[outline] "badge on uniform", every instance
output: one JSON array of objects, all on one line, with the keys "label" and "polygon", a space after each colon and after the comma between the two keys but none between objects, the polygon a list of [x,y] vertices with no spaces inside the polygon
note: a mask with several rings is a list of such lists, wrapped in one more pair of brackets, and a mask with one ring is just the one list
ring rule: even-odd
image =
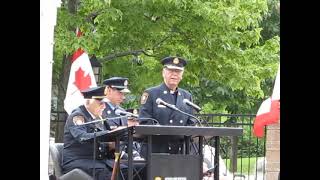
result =
[{"label": "badge on uniform", "polygon": [[74,116],[73,118],[73,122],[75,125],[79,125],[84,124],[84,117],[82,116]]},{"label": "badge on uniform", "polygon": [[146,92],[144,92],[141,97],[141,104],[145,104],[148,98],[149,94]]}]

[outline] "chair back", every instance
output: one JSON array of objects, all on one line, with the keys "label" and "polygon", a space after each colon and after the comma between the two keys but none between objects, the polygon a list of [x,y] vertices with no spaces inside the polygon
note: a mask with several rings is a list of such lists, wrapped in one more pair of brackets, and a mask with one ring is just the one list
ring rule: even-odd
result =
[{"label": "chair back", "polygon": [[54,174],[56,177],[60,177],[62,174],[62,169],[61,167],[62,159],[63,143],[52,143],[54,144],[50,144],[49,148],[53,163],[54,167],[53,166]]},{"label": "chair back", "polygon": [[63,147],[63,143],[54,143],[49,145],[49,148],[53,163],[54,167],[53,168],[55,178],[61,180],[93,180],[93,178],[85,172],[82,170],[78,168],[76,168],[65,174],[62,174],[62,170],[61,163],[62,165]]}]

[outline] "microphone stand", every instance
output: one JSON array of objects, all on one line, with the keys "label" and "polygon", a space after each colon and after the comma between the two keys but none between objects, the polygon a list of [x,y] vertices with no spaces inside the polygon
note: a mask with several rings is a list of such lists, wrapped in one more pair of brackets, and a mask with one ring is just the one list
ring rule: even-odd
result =
[{"label": "microphone stand", "polygon": [[200,126],[203,127],[203,126],[200,120],[196,117],[192,115],[181,110],[177,108],[176,109],[177,111],[183,114],[193,118],[197,120],[197,124],[198,122]]},{"label": "microphone stand", "polygon": [[[177,108],[173,110],[176,110],[181,113],[193,118],[196,119],[198,123],[199,123],[202,128],[203,126],[200,120],[194,116],[183,111]],[[195,151],[196,149],[197,151],[197,149],[194,143],[192,141],[191,143],[193,147]],[[212,168],[211,171],[214,171],[215,167],[216,169],[217,164],[214,164],[213,170]],[[204,137],[203,139],[206,145],[207,143],[208,145],[208,142]],[[213,155],[213,153],[211,150],[211,155]],[[218,158],[218,162],[219,161],[219,157],[214,157],[217,158]],[[207,125],[208,125],[207,121],[205,121]],[[215,151],[218,151],[218,149],[215,149]]]},{"label": "microphone stand", "polygon": [[[95,179],[95,171],[96,155],[96,131],[94,131],[94,140],[93,147],[94,145],[93,150],[93,179]],[[99,115],[100,120],[91,121],[86,123],[81,124],[81,125],[94,124],[92,123],[102,122],[102,123],[107,120],[115,119],[119,119],[119,117],[113,118],[108,118],[102,119],[101,115],[100,117]]]},{"label": "microphone stand", "polygon": [[94,142],[93,146],[94,144],[93,155],[93,162],[94,160],[93,165],[93,179],[95,179],[95,169],[96,155],[96,132],[94,132]]}]

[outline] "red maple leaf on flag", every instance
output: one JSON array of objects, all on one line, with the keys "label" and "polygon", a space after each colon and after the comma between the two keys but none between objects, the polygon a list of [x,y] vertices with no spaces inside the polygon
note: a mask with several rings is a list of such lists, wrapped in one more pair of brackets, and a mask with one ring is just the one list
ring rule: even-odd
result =
[{"label": "red maple leaf on flag", "polygon": [[79,68],[75,73],[75,81],[74,83],[77,88],[81,91],[86,89],[90,87],[91,83],[91,78],[89,74],[88,73],[85,77],[84,75],[84,71],[83,71],[80,66]]}]

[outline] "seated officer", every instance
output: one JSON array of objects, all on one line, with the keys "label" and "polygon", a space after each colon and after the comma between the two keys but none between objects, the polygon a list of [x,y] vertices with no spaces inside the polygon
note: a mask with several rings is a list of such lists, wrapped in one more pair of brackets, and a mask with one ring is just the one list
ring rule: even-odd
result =
[{"label": "seated officer", "polygon": [[130,93],[130,91],[127,86],[128,86],[128,78],[118,77],[114,77],[104,80],[103,84],[106,85],[104,93],[105,93],[106,98],[103,100],[105,103],[106,108],[104,109],[103,114],[102,113],[103,118],[109,118],[111,119],[107,121],[111,128],[112,128],[120,126],[127,126],[127,117],[123,116],[117,115],[115,111],[118,109],[122,111],[126,111],[124,109],[120,107],[121,103],[125,100],[125,95],[126,93]]},{"label": "seated officer", "polygon": [[[111,129],[106,125],[104,126],[101,121],[93,123],[89,123],[99,118],[105,106],[102,100],[105,96],[104,95],[104,87],[95,87],[81,91],[85,99],[85,103],[74,110],[72,112],[67,118],[64,130],[64,141],[63,158],[62,165],[63,173],[66,173],[70,171],[75,168],[79,168],[81,169],[93,177],[93,172],[95,172],[95,176],[97,180],[101,180],[110,179],[112,170],[112,167],[108,166],[106,162],[106,157],[104,157],[94,160],[93,153],[94,155],[94,147],[93,140],[94,136],[99,136],[108,133],[107,128]],[[114,143],[108,143],[105,147],[107,152],[112,149],[114,149]],[[105,121],[104,124],[108,124]]]},{"label": "seated officer", "polygon": [[[129,126],[128,121],[128,117],[122,115],[116,114],[116,110],[120,110],[124,112],[127,111],[121,107],[121,103],[125,100],[125,97],[126,93],[130,93],[130,90],[128,88],[128,78],[120,77],[113,77],[108,79],[104,80],[103,84],[106,85],[105,90],[105,94],[106,98],[104,98],[105,106],[106,108],[104,109],[102,117],[105,118],[110,118],[106,121],[108,121],[108,125],[110,125],[111,129],[121,126]],[[127,150],[127,142],[121,142],[120,148],[121,152],[120,158],[123,159],[128,159]],[[134,160],[139,159],[140,159],[140,155],[136,148],[137,142],[133,142],[133,156]],[[134,164],[135,168],[140,168],[140,166],[139,165],[135,165]],[[140,178],[144,176],[140,174]],[[132,121],[129,122],[130,124]]]}]

